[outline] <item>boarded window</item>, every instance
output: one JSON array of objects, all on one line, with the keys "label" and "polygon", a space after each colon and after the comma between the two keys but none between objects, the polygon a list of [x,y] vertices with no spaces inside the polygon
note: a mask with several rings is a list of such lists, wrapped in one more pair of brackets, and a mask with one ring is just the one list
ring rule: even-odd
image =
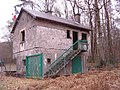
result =
[{"label": "boarded window", "polygon": [[21,40],[24,41],[25,41],[25,31],[23,31],[25,30],[21,31]]},{"label": "boarded window", "polygon": [[24,58],[23,63],[23,65],[26,66],[26,60]]},{"label": "boarded window", "polygon": [[67,38],[71,38],[70,35],[70,30],[67,30]]},{"label": "boarded window", "polygon": [[87,40],[87,34],[83,33],[82,34],[82,40]]}]

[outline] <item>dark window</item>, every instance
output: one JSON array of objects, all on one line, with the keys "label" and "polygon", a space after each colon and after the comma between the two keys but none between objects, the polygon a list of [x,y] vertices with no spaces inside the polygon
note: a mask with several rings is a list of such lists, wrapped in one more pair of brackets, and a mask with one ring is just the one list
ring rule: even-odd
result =
[{"label": "dark window", "polygon": [[21,40],[24,41],[25,41],[25,31],[21,31]]},{"label": "dark window", "polygon": [[26,66],[26,60],[24,58],[23,63],[23,65]]},{"label": "dark window", "polygon": [[82,40],[87,40],[87,34],[83,33],[82,34]]},{"label": "dark window", "polygon": [[49,58],[47,58],[47,64],[51,64],[51,59]]},{"label": "dark window", "polygon": [[67,30],[67,38],[71,38],[70,35],[70,30]]}]

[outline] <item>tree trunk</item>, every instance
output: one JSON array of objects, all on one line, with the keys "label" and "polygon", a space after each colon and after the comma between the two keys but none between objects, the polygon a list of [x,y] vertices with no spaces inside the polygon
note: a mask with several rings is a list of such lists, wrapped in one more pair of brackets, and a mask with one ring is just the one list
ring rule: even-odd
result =
[{"label": "tree trunk", "polygon": [[[93,34],[94,36],[94,32],[95,31],[91,31],[91,51],[92,59],[91,57],[93,64],[95,62],[94,57],[95,57],[94,52],[94,38]],[[91,29],[92,30],[93,29],[92,16],[92,12],[90,6],[90,0],[88,0],[87,2],[86,0],[88,8],[89,12],[88,10],[89,14],[89,25]]]},{"label": "tree trunk", "polygon": [[109,56],[108,54],[109,58],[111,64],[112,63],[111,58],[112,60],[112,41],[111,36],[110,25],[109,16],[107,8],[107,1],[105,0],[103,0],[105,13],[106,23],[107,30],[107,34],[108,40],[107,39],[108,43],[108,48]]},{"label": "tree trunk", "polygon": [[[96,36],[94,37],[96,38],[95,41],[96,45],[95,43],[96,47],[95,45],[95,50],[97,50],[96,53],[96,60],[97,62],[95,63],[99,63],[99,66],[102,67],[104,66],[100,64],[105,62],[104,59],[104,55],[103,51],[104,53],[103,44],[103,40],[101,28],[100,15],[100,8],[98,6],[98,0],[94,0],[95,10],[95,28],[96,32],[95,33]],[[98,37],[98,38],[97,39],[97,37]],[[96,41],[97,41],[97,42],[96,43]]]}]

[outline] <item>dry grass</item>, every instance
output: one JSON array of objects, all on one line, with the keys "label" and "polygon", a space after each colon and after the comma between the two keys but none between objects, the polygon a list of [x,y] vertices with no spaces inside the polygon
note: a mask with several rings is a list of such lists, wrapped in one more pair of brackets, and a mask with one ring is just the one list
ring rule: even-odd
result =
[{"label": "dry grass", "polygon": [[48,78],[50,79],[39,80],[31,79],[21,78],[11,77],[7,77],[2,75],[0,78],[0,90],[5,90],[3,89],[8,90],[120,90],[120,68],[114,68],[114,69],[110,71],[108,70],[103,70],[105,71],[101,70],[91,71],[89,73],[85,74],[80,74],[72,75],[67,77],[63,76],[53,79]]}]

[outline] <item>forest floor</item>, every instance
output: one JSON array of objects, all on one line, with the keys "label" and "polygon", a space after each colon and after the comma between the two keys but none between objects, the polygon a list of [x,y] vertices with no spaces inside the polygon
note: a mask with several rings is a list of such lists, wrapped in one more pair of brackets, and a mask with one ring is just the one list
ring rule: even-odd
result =
[{"label": "forest floor", "polygon": [[109,69],[103,69],[99,70],[89,71],[88,73],[84,74],[78,74],[72,75],[65,77],[67,76],[62,76],[52,79],[54,78],[49,78],[41,80],[35,79],[18,78],[17,77],[5,76],[4,73],[1,73],[0,76],[0,90],[120,90],[120,64],[119,67],[115,68],[112,68],[108,70]]}]

